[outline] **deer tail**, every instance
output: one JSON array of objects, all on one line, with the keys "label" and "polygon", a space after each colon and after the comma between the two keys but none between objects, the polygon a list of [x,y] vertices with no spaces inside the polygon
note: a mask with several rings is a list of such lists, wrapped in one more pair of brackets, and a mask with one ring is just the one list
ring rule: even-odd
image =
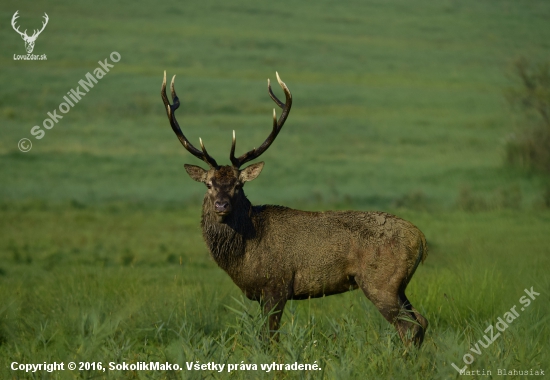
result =
[{"label": "deer tail", "polygon": [[422,234],[421,233],[420,239],[417,259],[414,266],[413,273],[421,262],[423,263],[425,260],[427,256],[428,252],[428,248],[426,240],[424,235]]},{"label": "deer tail", "polygon": [[422,233],[421,235],[421,241],[419,247],[419,253],[418,262],[420,262],[420,260],[423,264],[428,255],[428,247],[426,239],[424,235]]}]

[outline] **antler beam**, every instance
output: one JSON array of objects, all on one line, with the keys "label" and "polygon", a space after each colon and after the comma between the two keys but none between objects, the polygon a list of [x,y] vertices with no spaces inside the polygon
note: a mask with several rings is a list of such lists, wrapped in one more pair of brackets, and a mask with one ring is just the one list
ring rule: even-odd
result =
[{"label": "antler beam", "polygon": [[20,32],[19,27],[18,25],[16,28],[16,19],[19,18],[18,11],[16,11],[13,16],[11,22],[11,24],[14,30],[22,36],[26,36],[29,37],[26,34],[26,29],[25,32]]},{"label": "antler beam", "polygon": [[49,20],[49,18],[47,14],[45,13],[46,14],[42,17],[46,20],[43,23],[42,27],[40,31],[34,30],[33,36],[31,37],[37,37],[43,31],[47,24]]},{"label": "antler beam", "polygon": [[207,163],[212,168],[217,168],[219,167],[215,159],[208,154],[201,139],[200,138],[201,151],[194,147],[185,136],[182,131],[175,117],[175,111],[180,107],[180,102],[174,87],[175,75],[173,76],[170,87],[171,87],[171,95],[173,104],[170,103],[166,94],[166,71],[164,71],[164,76],[161,91],[161,96],[163,100],[172,129],[182,144],[191,154]]}]

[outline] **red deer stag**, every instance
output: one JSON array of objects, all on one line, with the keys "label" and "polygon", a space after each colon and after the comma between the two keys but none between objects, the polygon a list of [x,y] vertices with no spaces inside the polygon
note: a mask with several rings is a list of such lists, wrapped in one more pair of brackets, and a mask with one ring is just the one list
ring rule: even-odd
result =
[{"label": "red deer stag", "polygon": [[181,105],[174,88],[175,75],[171,83],[172,105],[166,96],[166,71],[160,91],[171,127],[186,150],[209,165],[208,170],[192,165],[185,165],[186,171],[193,180],[204,183],[208,189],[203,200],[201,225],[203,237],[214,260],[226,272],[249,299],[259,301],[265,313],[269,313],[269,330],[272,336],[276,334],[286,302],[341,293],[360,287],[388,322],[395,326],[404,344],[421,346],[428,322],[411,304],[405,294],[405,290],[419,263],[427,257],[427,245],[423,233],[411,223],[388,213],[348,211],[307,212],[280,206],[269,205],[253,206],[244,194],[243,187],[246,182],[254,180],[260,173],[265,163],[259,162],[240,169],[244,164],[257,158],[269,148],[285,123],[292,105],[292,96],[287,86],[277,77],[286,97],[285,104],[275,96],[268,81],[268,92],[272,100],[283,110],[278,120],[274,108],[272,132],[259,147],[235,158],[236,139],[234,131],[230,153],[231,166],[220,166],[208,153],[200,139],[201,150],[194,147],[184,135],[175,117],[175,111]]}]

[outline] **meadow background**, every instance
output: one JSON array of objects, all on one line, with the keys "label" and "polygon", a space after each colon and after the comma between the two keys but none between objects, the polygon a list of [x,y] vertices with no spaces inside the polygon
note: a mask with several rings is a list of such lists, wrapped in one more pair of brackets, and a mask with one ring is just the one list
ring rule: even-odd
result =
[{"label": "meadow background", "polygon": [[[518,302],[526,287],[542,293],[481,356],[477,355],[469,369],[497,373],[497,369],[542,369],[550,372],[549,291],[550,243],[549,176],[504,164],[506,139],[526,120],[505,102],[506,89],[519,85],[512,66],[521,56],[533,62],[548,61],[550,42],[550,3],[545,1],[318,1],[314,2],[188,1],[35,2],[6,0],[0,7],[0,131],[0,378],[175,378],[447,379],[459,377],[451,362],[463,367],[462,357],[484,334],[484,330]],[[256,304],[244,299],[226,274],[209,258],[199,227],[203,187],[186,176],[183,163],[201,164],[183,149],[170,129],[159,93],[163,71],[177,76],[176,85],[182,104],[177,116],[187,137],[196,144],[200,135],[217,162],[228,163],[231,134],[236,129],[239,154],[260,144],[271,130],[271,103],[265,83],[278,71],[293,93],[293,109],[279,137],[261,159],[267,163],[260,177],[246,186],[247,195],[254,204],[280,204],[310,210],[349,209],[390,211],[416,224],[426,234],[431,251],[408,287],[409,299],[431,322],[421,350],[406,350],[393,329],[360,292],[290,303],[284,313],[281,343],[265,346],[256,338],[262,322]],[[26,374],[8,369],[12,362],[27,363],[80,361],[130,363],[145,361],[240,363],[319,363],[320,372],[108,372],[84,371]],[[113,51],[120,52],[121,61],[39,141],[29,134],[63,101],[62,97]],[[39,28],[45,11],[50,19],[32,53],[47,55],[47,61],[13,61],[13,54],[25,54],[23,41],[11,28],[10,19],[18,9],[20,30]],[[23,136],[33,141],[32,151],[22,154],[16,145]]]}]

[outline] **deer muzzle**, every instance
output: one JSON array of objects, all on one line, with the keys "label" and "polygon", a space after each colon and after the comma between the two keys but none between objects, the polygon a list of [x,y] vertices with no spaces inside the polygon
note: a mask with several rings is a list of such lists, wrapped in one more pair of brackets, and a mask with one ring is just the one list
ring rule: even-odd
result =
[{"label": "deer muzzle", "polygon": [[215,211],[218,215],[223,216],[224,216],[230,213],[231,209],[230,204],[228,201],[224,200],[217,200],[214,205],[215,207]]}]

